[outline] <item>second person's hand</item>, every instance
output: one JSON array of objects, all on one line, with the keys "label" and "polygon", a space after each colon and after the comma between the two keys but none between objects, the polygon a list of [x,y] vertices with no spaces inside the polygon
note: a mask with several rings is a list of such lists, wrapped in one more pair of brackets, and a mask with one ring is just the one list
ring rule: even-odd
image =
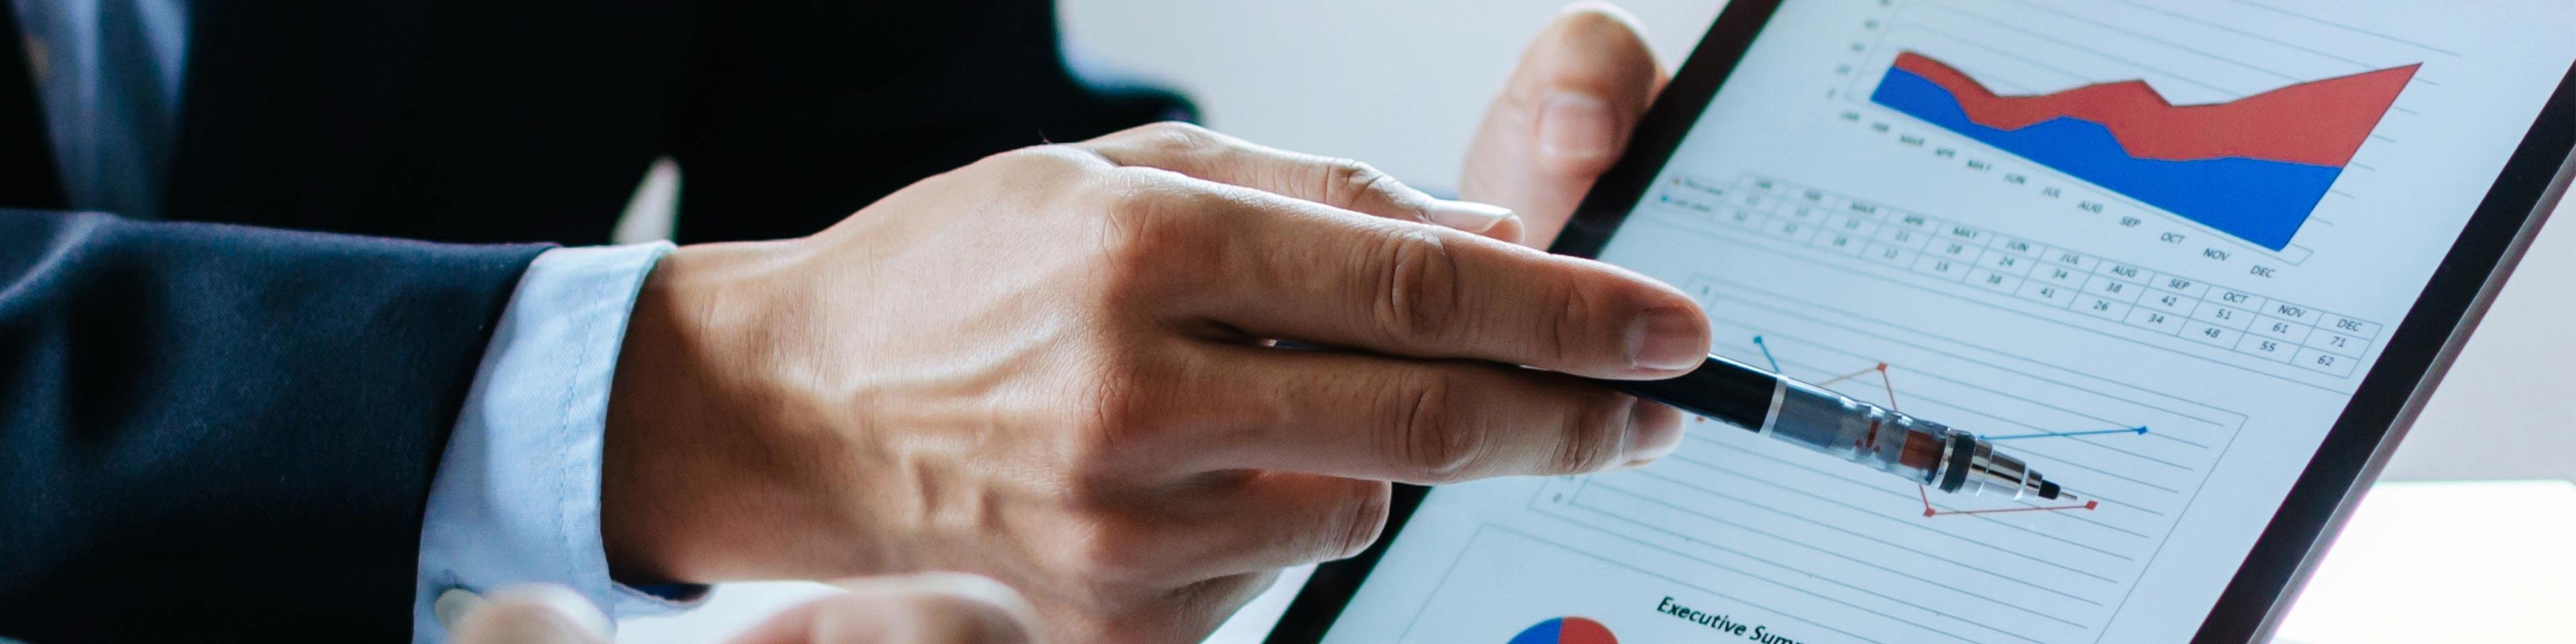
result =
[{"label": "second person's hand", "polygon": [[[1492,208],[1435,200],[1360,165],[1266,149],[1189,126],[1159,124],[1087,142],[1010,152],[906,188],[811,239],[681,248],[661,263],[640,298],[615,380],[603,484],[603,531],[614,568],[625,581],[834,577],[962,569],[998,578],[1027,594],[1057,642],[1180,642],[1202,636],[1282,567],[1349,556],[1371,543],[1385,524],[1390,482],[1445,483],[1492,476],[1584,473],[1637,464],[1666,454],[1681,440],[1679,413],[1552,372],[1611,378],[1666,378],[1695,365],[1710,342],[1701,310],[1678,290],[1606,264],[1554,256],[1460,229],[1517,237],[1517,221]],[[1348,348],[1350,353],[1276,349],[1271,338]]]}]

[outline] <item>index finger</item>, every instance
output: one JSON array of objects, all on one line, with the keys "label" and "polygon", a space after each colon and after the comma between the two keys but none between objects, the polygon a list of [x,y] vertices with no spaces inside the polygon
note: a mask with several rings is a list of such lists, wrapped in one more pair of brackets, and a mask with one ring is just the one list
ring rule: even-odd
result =
[{"label": "index finger", "polygon": [[1510,210],[1491,205],[1440,199],[1409,186],[1367,164],[1355,160],[1304,154],[1263,146],[1186,123],[1168,122],[1141,126],[1074,145],[1121,165],[1154,167],[1205,180],[1255,189],[1380,217],[1438,224],[1509,242],[1520,243],[1523,225]]},{"label": "index finger", "polygon": [[1672,377],[1698,365],[1711,344],[1708,323],[1699,304],[1677,289],[1625,269],[1595,261],[1561,256],[1439,227],[1371,217],[1253,190],[1211,184],[1200,187],[1214,196],[1177,210],[1202,221],[1177,224],[1202,226],[1216,249],[1211,288],[1184,289],[1182,309],[1261,338],[1294,340],[1418,358],[1472,358],[1513,363],[1591,377],[1633,379]]}]

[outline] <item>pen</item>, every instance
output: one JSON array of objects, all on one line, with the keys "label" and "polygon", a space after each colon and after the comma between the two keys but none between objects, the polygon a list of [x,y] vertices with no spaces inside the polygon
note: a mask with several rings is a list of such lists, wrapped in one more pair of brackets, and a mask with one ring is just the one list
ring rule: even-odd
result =
[{"label": "pen", "polygon": [[1789,443],[1912,480],[1942,492],[2075,501],[2075,496],[1971,433],[1847,397],[1820,387],[1712,354],[1696,369],[1677,378],[1649,381],[1587,380]]}]

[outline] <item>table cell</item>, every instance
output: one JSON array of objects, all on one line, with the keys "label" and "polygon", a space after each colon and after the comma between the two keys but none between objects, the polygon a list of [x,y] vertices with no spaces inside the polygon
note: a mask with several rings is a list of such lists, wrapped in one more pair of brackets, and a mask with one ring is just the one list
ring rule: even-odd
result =
[{"label": "table cell", "polygon": [[2244,310],[2204,301],[2190,315],[2195,320],[2240,331],[2245,330],[2251,325],[2255,314]]},{"label": "table cell", "polygon": [[1824,225],[1831,229],[1863,238],[1871,238],[1877,233],[1881,226],[1877,221],[1848,213],[1837,212],[1827,217]]},{"label": "table cell", "polygon": [[2154,330],[2171,335],[2180,334],[2187,317],[2141,306],[2135,308],[2124,321],[2130,325]]},{"label": "table cell", "polygon": [[1768,214],[1778,207],[1783,201],[1777,194],[1763,193],[1744,193],[1737,195],[1735,202],[1738,206],[1757,212]]},{"label": "table cell", "polygon": [[1890,225],[1914,230],[1927,235],[1934,234],[1940,231],[1944,225],[1941,221],[1919,213],[1908,211],[1893,211],[1890,217],[1884,220]]},{"label": "table cell", "polygon": [[2148,289],[2138,303],[2142,306],[2156,309],[2178,317],[2188,318],[2201,302],[2197,300],[2189,299],[2174,293],[2153,289]]},{"label": "table cell", "polygon": [[2191,299],[2204,299],[2210,290],[2209,285],[2187,278],[2170,275],[2163,275],[2146,283],[2159,289],[2176,293]]},{"label": "table cell", "polygon": [[1751,175],[1744,175],[1737,184],[1743,191],[1756,192],[1771,192],[1785,190],[1785,183],[1766,177]]},{"label": "table cell", "polygon": [[2315,329],[2302,342],[2303,346],[2351,358],[2359,358],[2368,346],[2369,340],[2324,329]]},{"label": "table cell", "polygon": [[1844,203],[1842,197],[1828,192],[1810,188],[1797,190],[1795,195],[1799,202],[1816,207],[1825,212],[1839,211]]},{"label": "table cell", "polygon": [[2150,284],[2159,275],[2155,272],[2130,265],[2109,262],[2105,262],[2097,274],[2106,274],[2115,278],[2140,284]]},{"label": "table cell", "polygon": [[1971,267],[1969,263],[1927,253],[1917,259],[1912,268],[1918,272],[1942,277],[1954,281],[1962,281],[1966,273]]},{"label": "table cell", "polygon": [[2306,337],[2313,331],[2313,327],[2307,324],[2266,315],[2256,314],[2254,322],[2246,329],[2252,334],[2281,340],[2294,345],[2302,344]]},{"label": "table cell", "polygon": [[2075,309],[2084,313],[2116,322],[2124,321],[2134,309],[2132,305],[2103,297],[2087,294],[2078,297]]},{"label": "table cell", "polygon": [[2301,347],[2295,344],[2257,335],[2248,334],[2241,339],[2236,347],[2239,352],[2285,363],[2292,361]]},{"label": "table cell", "polygon": [[1810,223],[1796,220],[1786,216],[1776,215],[1762,228],[1767,234],[1795,241],[1804,241],[1808,238],[1814,236],[1818,228]]},{"label": "table cell", "polygon": [[2318,324],[2324,319],[2322,312],[2299,305],[2286,302],[2274,301],[2258,311],[2268,315],[2312,325]]},{"label": "table cell", "polygon": [[2020,289],[2025,280],[2019,277],[1982,268],[1974,268],[1969,272],[1967,280],[1970,284],[2001,293],[2012,294]]},{"label": "table cell", "polygon": [[2026,280],[2017,293],[2017,295],[2026,299],[2045,302],[2060,308],[2069,308],[2081,292],[2076,288],[2034,280]]},{"label": "table cell", "polygon": [[2050,264],[2069,268],[2079,273],[2093,273],[2101,264],[2101,260],[2092,256],[2062,249],[2049,249],[2042,258]]},{"label": "table cell", "polygon": [[2381,325],[2353,318],[2319,312],[2322,321],[2317,325],[2323,330],[2328,330],[2366,340],[2375,338]]},{"label": "table cell", "polygon": [[2097,274],[2088,279],[2083,288],[2085,293],[2115,300],[2124,303],[2134,303],[2146,289],[2139,285]]},{"label": "table cell", "polygon": [[1956,240],[1946,239],[1934,239],[1925,250],[1927,255],[1938,256],[1966,263],[1976,263],[1983,252],[1982,248]]},{"label": "table cell", "polygon": [[2352,358],[2319,351],[2313,347],[2300,349],[2291,364],[2340,377],[2349,377],[2360,360]]},{"label": "table cell", "polygon": [[1814,237],[1811,244],[1848,255],[1858,255],[1864,252],[1869,243],[1866,238],[1830,229],[1825,229]]},{"label": "table cell", "polygon": [[1856,201],[1851,201],[1844,204],[1843,211],[1854,215],[1873,218],[1884,218],[1891,209],[1875,204]]},{"label": "table cell", "polygon": [[2000,273],[2017,276],[2028,275],[2035,261],[2027,257],[2004,250],[1990,248],[1984,250],[1978,261],[1978,266]]},{"label": "table cell", "polygon": [[1872,243],[1864,253],[1864,257],[1879,262],[1903,268],[1910,268],[1919,256],[1917,252],[1880,243]]},{"label": "table cell", "polygon": [[1742,228],[1759,230],[1768,220],[1767,216],[1744,209],[1733,207],[1721,207],[1718,213],[1719,222]]},{"label": "table cell", "polygon": [[2032,279],[2044,281],[2080,291],[2089,276],[2072,268],[2049,264],[2041,264],[2035,268],[2030,275]]},{"label": "table cell", "polygon": [[1778,210],[1777,216],[1784,218],[1802,222],[1819,223],[1825,219],[1830,211],[1824,210],[1817,206],[1801,203],[1792,203]]},{"label": "table cell", "polygon": [[2266,304],[2270,303],[2268,299],[2257,295],[2238,290],[2220,287],[2214,287],[2207,299],[2219,302],[2237,308],[2255,311],[2263,311]]},{"label": "table cell", "polygon": [[2181,336],[2223,348],[2232,349],[2244,338],[2244,333],[2234,329],[2211,325],[2195,319],[2186,321]]},{"label": "table cell", "polygon": [[1991,235],[1983,231],[1961,225],[1952,224],[1942,227],[1939,231],[1944,239],[1966,243],[1970,245],[1982,247],[1990,241]]},{"label": "table cell", "polygon": [[1988,248],[2009,252],[2028,259],[2037,260],[2045,256],[2049,249],[2048,247],[2025,240],[1999,235],[1995,235]]},{"label": "table cell", "polygon": [[1920,231],[1898,226],[1883,226],[1876,236],[1877,241],[1898,247],[1914,250],[1919,250],[1925,247],[1927,241],[1931,238],[1930,234]]}]

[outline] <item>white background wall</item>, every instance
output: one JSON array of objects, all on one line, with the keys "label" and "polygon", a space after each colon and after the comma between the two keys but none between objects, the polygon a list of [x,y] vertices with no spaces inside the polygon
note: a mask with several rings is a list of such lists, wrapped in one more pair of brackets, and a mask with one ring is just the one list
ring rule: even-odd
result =
[{"label": "white background wall", "polygon": [[[1558,0],[1058,0],[1070,47],[1088,61],[1175,83],[1197,99],[1210,126],[1266,144],[1364,160],[1416,185],[1445,189],[1454,186],[1467,142],[1486,103],[1509,71],[1523,45],[1563,3]],[[2576,224],[2563,223],[2544,232],[2386,471],[2392,479],[2576,478],[2576,330]],[[1700,36],[1723,0],[1621,0],[1646,25],[1650,40],[1669,67],[1675,65]]]}]

